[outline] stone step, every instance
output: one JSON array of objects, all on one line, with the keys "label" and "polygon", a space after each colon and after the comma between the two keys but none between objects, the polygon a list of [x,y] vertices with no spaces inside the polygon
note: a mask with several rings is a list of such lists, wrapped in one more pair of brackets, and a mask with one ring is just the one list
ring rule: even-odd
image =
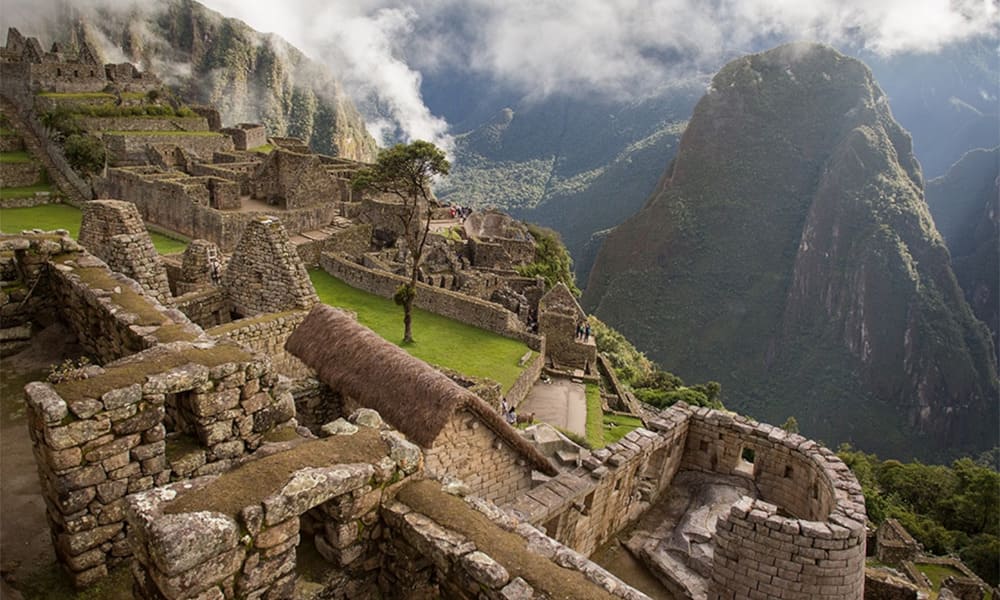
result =
[{"label": "stone step", "polygon": [[556,457],[561,464],[568,465],[577,465],[579,460],[579,454],[576,452],[565,450],[558,450],[556,453]]}]

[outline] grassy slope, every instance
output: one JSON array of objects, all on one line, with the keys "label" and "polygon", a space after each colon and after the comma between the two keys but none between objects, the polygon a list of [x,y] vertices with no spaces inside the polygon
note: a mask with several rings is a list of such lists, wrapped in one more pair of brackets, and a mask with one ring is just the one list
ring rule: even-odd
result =
[{"label": "grassy slope", "polygon": [[[79,233],[81,214],[80,210],[72,206],[64,204],[49,204],[30,208],[0,208],[0,231],[7,233],[14,233],[30,229],[40,229],[44,230],[67,229],[75,239]],[[160,254],[169,254],[183,251],[188,245],[184,242],[173,239],[157,233],[150,232],[154,246]]]},{"label": "grassy slope", "polygon": [[36,185],[20,187],[8,187],[0,188],[0,199],[33,197],[36,192],[56,192],[55,188],[50,184],[36,184]]},{"label": "grassy slope", "polygon": [[509,390],[522,370],[517,361],[529,350],[523,343],[419,309],[414,309],[413,322],[414,343],[402,345],[402,309],[389,299],[384,299],[351,287],[321,270],[312,269],[310,276],[320,298],[325,303],[356,312],[360,322],[388,340],[401,345],[409,353],[429,363],[452,369],[471,376],[487,377],[500,382],[504,390]]}]

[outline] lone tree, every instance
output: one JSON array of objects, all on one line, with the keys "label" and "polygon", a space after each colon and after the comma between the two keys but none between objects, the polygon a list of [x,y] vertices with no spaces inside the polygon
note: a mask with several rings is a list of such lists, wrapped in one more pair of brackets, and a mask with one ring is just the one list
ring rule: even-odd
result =
[{"label": "lone tree", "polygon": [[400,213],[410,261],[410,281],[397,288],[393,300],[404,308],[404,342],[413,342],[412,329],[412,307],[417,291],[416,286],[421,260],[429,232],[433,205],[430,186],[436,176],[449,174],[450,164],[443,151],[430,142],[418,140],[408,144],[398,144],[391,148],[380,151],[374,164],[357,172],[352,181],[352,188],[361,191],[373,191],[394,196],[401,200],[403,209]]}]

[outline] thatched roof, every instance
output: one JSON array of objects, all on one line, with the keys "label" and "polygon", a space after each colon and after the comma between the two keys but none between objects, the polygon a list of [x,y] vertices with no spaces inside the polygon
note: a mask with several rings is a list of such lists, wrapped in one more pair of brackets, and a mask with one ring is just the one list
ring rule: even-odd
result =
[{"label": "thatched roof", "polygon": [[556,471],[550,462],[503,420],[501,416],[476,395],[458,385],[446,376],[360,324],[349,313],[318,303],[287,340],[285,348],[317,372],[319,378],[333,389],[350,397],[361,405],[378,411],[387,422],[424,448],[430,448],[455,411],[465,409],[473,413],[488,427],[539,470],[554,476]]}]

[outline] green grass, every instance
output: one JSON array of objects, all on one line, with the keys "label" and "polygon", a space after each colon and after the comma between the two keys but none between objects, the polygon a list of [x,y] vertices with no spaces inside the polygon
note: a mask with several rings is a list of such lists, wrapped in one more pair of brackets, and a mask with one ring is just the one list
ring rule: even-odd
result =
[{"label": "green grass", "polygon": [[72,93],[46,92],[37,94],[39,96],[49,98],[68,100],[80,100],[103,99],[115,99],[115,95],[104,92],[94,92]]},{"label": "green grass", "polygon": [[263,144],[265,145],[258,146],[250,149],[250,151],[259,153],[264,154],[268,154],[274,150],[274,146],[271,144]]},{"label": "green grass", "polygon": [[17,136],[17,132],[9,127],[0,126],[0,137],[12,137]]},{"label": "green grass", "polygon": [[419,309],[413,309],[413,336],[416,341],[411,344],[402,344],[403,325],[402,321],[403,311],[390,299],[385,299],[354,288],[319,269],[311,269],[310,276],[320,298],[324,303],[356,312],[360,322],[387,340],[397,344],[412,355],[429,363],[452,369],[470,376],[487,377],[499,382],[504,390],[509,390],[523,369],[517,363],[528,349],[523,343]]},{"label": "green grass", "polygon": [[586,402],[587,414],[585,430],[587,442],[591,448],[601,448],[606,444],[605,439],[603,421],[603,413],[599,386],[592,383],[586,383]]},{"label": "green grass", "polygon": [[34,162],[34,160],[27,151],[14,151],[12,152],[6,152],[0,153],[0,163],[27,163]]},{"label": "green grass", "polygon": [[642,426],[642,422],[639,418],[620,415],[609,414],[604,416],[603,420],[605,444],[611,444],[619,440],[633,430]]},{"label": "green grass", "polygon": [[55,188],[50,184],[38,184],[33,186],[13,187],[0,188],[0,199],[15,198],[20,198],[31,197],[37,192],[47,192],[56,193]]},{"label": "green grass", "polygon": [[[0,231],[7,233],[17,233],[21,231],[38,228],[44,230],[65,229],[69,231],[72,237],[78,238],[81,219],[81,211],[73,206],[62,204],[49,204],[40,206],[27,208],[0,208]],[[186,243],[158,233],[150,232],[153,243],[158,252],[162,254],[168,254],[182,251],[187,247]]]},{"label": "green grass", "polygon": [[932,598],[936,598],[943,580],[950,576],[964,576],[962,572],[951,566],[926,563],[914,563],[915,568],[929,578],[931,584],[932,594]]},{"label": "green grass", "polygon": [[26,600],[127,600],[132,598],[132,576],[127,564],[110,571],[109,576],[86,590],[76,590],[63,569],[55,561],[40,566],[27,576],[26,580],[18,584],[20,590]]}]

